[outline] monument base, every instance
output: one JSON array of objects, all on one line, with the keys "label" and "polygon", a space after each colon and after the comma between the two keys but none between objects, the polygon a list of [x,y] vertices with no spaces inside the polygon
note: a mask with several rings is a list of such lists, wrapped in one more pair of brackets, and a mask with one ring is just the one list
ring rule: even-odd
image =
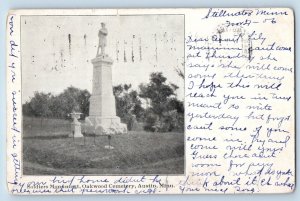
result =
[{"label": "monument base", "polygon": [[77,121],[76,121],[72,123],[71,126],[72,132],[69,136],[69,137],[73,137],[75,138],[79,137],[83,137],[82,133],[81,132],[81,123]]},{"label": "monument base", "polygon": [[90,116],[85,118],[85,122],[86,123],[82,124],[82,132],[86,134],[103,135],[114,135],[127,133],[127,125],[122,123],[121,124],[120,118],[116,116],[112,117],[104,117],[94,116]]}]

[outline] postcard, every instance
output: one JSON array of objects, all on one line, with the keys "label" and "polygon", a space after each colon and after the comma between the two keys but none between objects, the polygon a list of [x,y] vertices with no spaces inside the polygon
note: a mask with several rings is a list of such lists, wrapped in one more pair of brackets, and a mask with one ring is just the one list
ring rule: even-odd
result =
[{"label": "postcard", "polygon": [[295,113],[294,14],[291,8],[184,8],[178,9],[94,9],[10,10],[7,16],[6,65],[7,92],[7,188],[10,193],[19,195],[124,194],[237,194],[290,193],[295,190]]}]

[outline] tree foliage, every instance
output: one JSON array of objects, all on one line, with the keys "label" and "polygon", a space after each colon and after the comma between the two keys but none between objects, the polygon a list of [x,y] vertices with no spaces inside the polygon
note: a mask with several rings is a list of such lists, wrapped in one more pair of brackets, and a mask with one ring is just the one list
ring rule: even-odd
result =
[{"label": "tree foliage", "polygon": [[123,84],[125,85],[118,85],[112,88],[116,99],[116,110],[117,116],[119,116],[123,122],[127,124],[128,130],[132,130],[133,126],[137,121],[141,121],[143,119],[144,113],[144,108],[142,107],[142,103],[138,95],[137,91],[131,89],[131,85]]},{"label": "tree foliage", "polygon": [[49,107],[50,105],[50,101],[49,101],[52,97],[51,93],[34,92],[34,96],[31,100],[31,101],[24,104],[23,107],[23,111],[24,113],[28,113],[31,115],[29,116],[42,117],[46,117],[51,116],[51,111]]},{"label": "tree foliage", "polygon": [[175,130],[173,129],[182,130],[183,128],[183,117],[184,113],[183,102],[176,99],[175,92],[178,88],[178,86],[174,84],[170,83],[166,83],[167,79],[161,72],[155,72],[150,75],[150,83],[146,84],[142,84],[139,86],[140,90],[139,96],[150,101],[150,106],[145,113],[146,114],[145,121],[145,129],[148,130],[161,132],[165,132]]},{"label": "tree foliage", "polygon": [[71,86],[66,89],[61,93],[56,96],[52,95],[51,93],[35,92],[33,97],[27,102],[23,106],[23,114],[27,116],[41,117],[56,118],[67,118],[70,113],[74,111],[83,113],[83,116],[88,116],[89,108],[89,101],[90,93],[86,90],[81,90],[77,88]]}]

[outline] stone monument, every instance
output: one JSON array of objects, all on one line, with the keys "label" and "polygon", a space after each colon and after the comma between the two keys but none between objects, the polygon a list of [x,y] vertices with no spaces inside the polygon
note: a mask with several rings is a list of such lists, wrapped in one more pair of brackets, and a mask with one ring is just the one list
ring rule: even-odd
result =
[{"label": "stone monument", "polygon": [[[108,135],[110,140],[111,135],[127,133],[127,125],[120,122],[120,118],[116,115],[116,111],[115,98],[113,94],[112,79],[112,69],[113,61],[105,52],[105,48],[107,44],[107,40],[106,38],[108,33],[104,23],[101,23],[101,28],[98,33],[99,41],[96,58],[92,59],[93,69],[93,81],[92,94],[90,98],[89,112],[89,116],[85,118],[85,122],[82,126],[82,132],[86,134],[99,135]],[[101,53],[98,52],[101,47]]]},{"label": "stone monument", "polygon": [[72,119],[73,117],[73,122],[71,124],[71,128],[72,132],[69,137],[83,137],[83,136],[81,132],[81,123],[77,120],[81,117],[79,116],[83,113],[79,113],[74,112],[70,113]]}]

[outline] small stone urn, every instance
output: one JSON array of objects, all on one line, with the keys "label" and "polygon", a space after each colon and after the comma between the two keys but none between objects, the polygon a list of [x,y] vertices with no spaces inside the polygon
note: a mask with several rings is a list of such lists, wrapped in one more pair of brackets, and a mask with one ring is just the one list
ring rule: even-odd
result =
[{"label": "small stone urn", "polygon": [[70,137],[83,137],[82,133],[81,132],[81,123],[77,120],[81,117],[79,116],[83,113],[71,112],[73,113],[70,113],[72,119],[73,117],[73,123],[72,121],[71,126],[72,134],[71,132]]}]

